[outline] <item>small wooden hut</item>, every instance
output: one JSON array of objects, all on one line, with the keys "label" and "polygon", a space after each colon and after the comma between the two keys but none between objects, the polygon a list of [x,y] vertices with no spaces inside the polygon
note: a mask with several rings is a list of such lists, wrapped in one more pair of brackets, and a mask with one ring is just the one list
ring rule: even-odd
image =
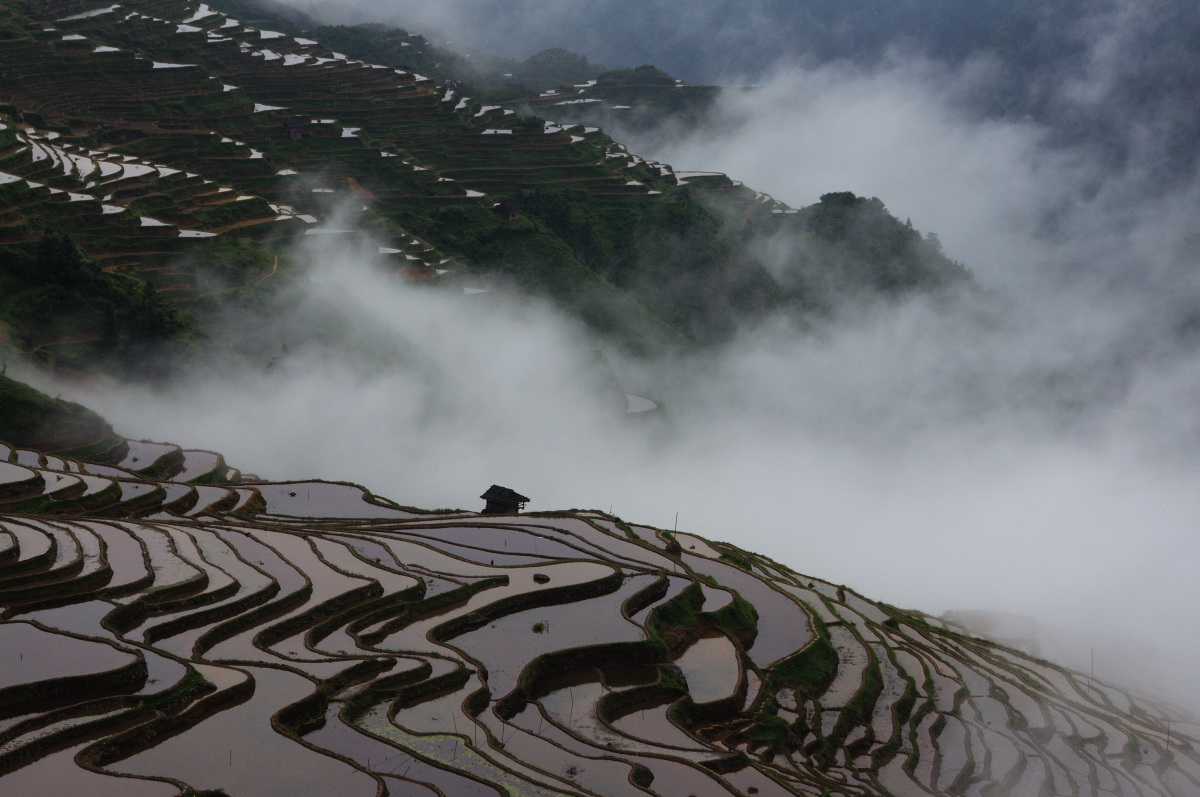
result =
[{"label": "small wooden hut", "polygon": [[497,485],[493,485],[480,497],[487,502],[482,514],[515,514],[524,509],[526,504],[530,499],[508,488]]}]

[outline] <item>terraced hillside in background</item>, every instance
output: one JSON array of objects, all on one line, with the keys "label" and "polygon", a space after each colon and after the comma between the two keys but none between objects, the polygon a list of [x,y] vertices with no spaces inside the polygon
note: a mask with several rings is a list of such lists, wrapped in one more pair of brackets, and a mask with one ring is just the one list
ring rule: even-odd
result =
[{"label": "terraced hillside in background", "polygon": [[[524,115],[499,103],[486,104],[453,79],[442,85],[401,61],[404,43],[423,53],[424,39],[401,32],[382,64],[332,50],[285,19],[231,0],[230,7],[256,13],[253,23],[189,0],[137,0],[100,6],[84,0],[2,0],[0,7],[0,267],[2,334],[44,359],[79,366],[129,340],[204,339],[205,311],[231,295],[260,292],[303,271],[288,268],[296,243],[310,236],[332,236],[401,277],[460,292],[500,285],[551,299],[599,332],[635,351],[647,351],[723,340],[741,323],[776,309],[819,305],[821,280],[779,281],[743,243],[755,233],[809,235],[829,256],[815,266],[828,278],[882,291],[922,290],[960,283],[968,274],[875,204],[816,206],[816,213],[838,217],[826,224],[718,174],[679,176],[668,165],[640,159],[596,128]],[[52,279],[37,248],[49,235],[70,236],[111,300],[99,303],[69,280]],[[343,30],[322,29],[335,38],[377,52]]]},{"label": "terraced hillside in background", "polygon": [[269,483],[242,476],[212,453],[131,440],[117,461],[108,463],[0,446],[0,794],[353,796],[768,795],[1188,796],[1200,793],[1200,727],[1172,707],[953,630],[940,620],[888,606],[725,543],[633,524],[595,510],[499,515],[403,507],[350,484],[320,481]]}]

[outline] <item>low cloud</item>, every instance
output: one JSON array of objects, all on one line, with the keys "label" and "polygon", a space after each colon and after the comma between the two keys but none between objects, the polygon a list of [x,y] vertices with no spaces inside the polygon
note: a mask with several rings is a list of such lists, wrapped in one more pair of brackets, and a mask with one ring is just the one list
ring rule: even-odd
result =
[{"label": "low cloud", "polygon": [[[987,74],[987,63],[951,72],[918,60],[896,61],[871,71],[837,67],[782,70],[758,91],[728,96],[709,127],[688,135],[637,139],[632,149],[683,168],[717,169],[799,207],[837,189],[882,197],[894,213],[940,235],[948,254],[972,267],[983,290],[949,301],[918,299],[848,307],[802,334],[782,319],[745,331],[721,351],[681,361],[627,361],[541,302],[499,293],[468,296],[409,288],[341,248],[297,250],[296,261],[316,264],[302,291],[288,299],[292,321],[267,323],[233,314],[228,322],[273,352],[271,365],[230,355],[162,388],[97,384],[52,387],[105,413],[123,433],[223,451],[231,463],[269,479],[314,477],[354,480],[407,505],[475,508],[485,487],[498,482],[532,497],[531,509],[600,508],[639,522],[679,528],[735,543],[890,603],[938,614],[948,609],[989,609],[1036,616],[1049,625],[1149,641],[1172,654],[1200,659],[1193,608],[1200,600],[1200,467],[1200,361],[1193,344],[1195,189],[1188,184],[1166,196],[1143,191],[1136,159],[1117,171],[1081,148],[1050,144],[1050,132],[1027,122],[982,121],[962,111],[961,98]],[[664,402],[655,416],[627,416],[621,403],[625,391]],[[1200,704],[1194,685],[1171,681],[1154,684]]]}]

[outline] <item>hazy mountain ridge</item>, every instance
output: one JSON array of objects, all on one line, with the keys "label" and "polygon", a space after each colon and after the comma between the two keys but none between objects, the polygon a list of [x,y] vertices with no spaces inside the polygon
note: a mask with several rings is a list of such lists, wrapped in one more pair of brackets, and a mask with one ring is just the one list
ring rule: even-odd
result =
[{"label": "hazy mountain ridge", "polygon": [[[11,120],[6,129],[10,226],[7,245],[31,255],[44,231],[70,234],[88,257],[101,260],[107,285],[128,276],[156,288],[153,294],[129,282],[133,304],[162,308],[141,334],[157,341],[190,337],[211,325],[222,300],[244,301],[293,275],[288,256],[290,242],[328,226],[326,219],[370,234],[391,256],[375,255],[401,274],[433,284],[493,283],[551,297],[570,313],[635,351],[719,341],[771,311],[820,307],[835,298],[815,282],[780,284],[745,247],[754,223],[716,224],[714,218],[769,218],[768,226],[822,239],[797,213],[725,178],[677,181],[668,165],[642,162],[596,129],[567,129],[472,99],[469,86],[440,86],[391,51],[392,63],[370,67],[301,37],[295,16],[244,2],[230,7],[282,30],[271,32],[213,12],[200,17],[182,2],[146,2],[122,11],[72,18],[87,9],[76,2],[28,5],[9,3],[6,79]],[[42,357],[78,367],[114,353],[124,310],[69,309],[69,295],[46,294],[15,253],[5,271],[14,291],[35,291],[44,299],[5,316],[14,336]],[[830,264],[831,281],[850,289],[888,292],[953,283],[966,275],[912,233],[899,245],[876,245],[870,226],[851,226],[850,247],[859,249],[858,265],[849,270]],[[525,197],[530,205],[516,220],[500,219],[490,208],[501,201]],[[420,56],[424,40],[374,29],[368,35],[411,38]],[[356,106],[345,97],[351,85],[361,98]],[[349,79],[334,91],[333,72]],[[64,191],[80,201],[58,203]]]}]

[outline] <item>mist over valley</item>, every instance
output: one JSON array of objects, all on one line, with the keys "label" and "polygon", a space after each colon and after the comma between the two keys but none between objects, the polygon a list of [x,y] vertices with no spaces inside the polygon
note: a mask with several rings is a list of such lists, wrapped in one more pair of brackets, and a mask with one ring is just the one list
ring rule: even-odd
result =
[{"label": "mist over valley", "polygon": [[[355,788],[496,789],[532,794],[710,794],[1086,794],[1200,794],[1195,734],[1200,493],[1200,354],[1197,350],[1196,9],[1173,0],[1079,4],[958,3],[462,3],[137,0],[110,12],[62,0],[45,9],[9,2],[14,44],[0,44],[0,186],[11,223],[0,242],[1,465],[43,475],[37,488],[0,470],[0,530],[26,553],[0,554],[1,632],[32,618],[45,633],[71,632],[195,668],[255,726],[336,754]],[[155,557],[159,538],[211,583],[176,607],[130,576],[127,589],[26,563],[38,534],[115,561],[115,532]],[[83,772],[149,776],[139,786],[239,791],[195,759],[130,732],[78,753]],[[0,782],[39,784],[55,767],[22,724],[12,742],[0,726]],[[279,591],[300,572],[317,597],[251,599],[252,574],[227,560],[258,566]],[[501,518],[477,513],[489,484],[518,493]],[[213,673],[237,665],[257,678],[253,701]],[[584,639],[584,600],[622,619]],[[397,749],[429,770],[415,779],[379,767]],[[508,652],[501,631],[534,635],[528,657]],[[55,486],[84,474],[113,480],[114,488]],[[102,63],[115,89],[96,90],[84,67]],[[198,708],[179,740],[209,732]],[[284,781],[271,774],[245,788],[264,795]]]}]

